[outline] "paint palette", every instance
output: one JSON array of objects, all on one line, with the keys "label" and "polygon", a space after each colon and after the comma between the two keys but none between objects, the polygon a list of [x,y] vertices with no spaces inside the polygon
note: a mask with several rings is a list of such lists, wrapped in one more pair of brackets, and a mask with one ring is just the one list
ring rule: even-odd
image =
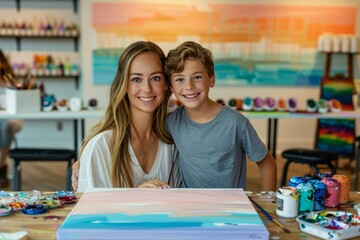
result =
[{"label": "paint palette", "polygon": [[296,219],[300,226],[300,229],[305,232],[323,239],[347,239],[356,237],[360,237],[360,216],[349,212],[337,211],[320,211],[318,212],[313,212],[301,215],[299,215]]}]

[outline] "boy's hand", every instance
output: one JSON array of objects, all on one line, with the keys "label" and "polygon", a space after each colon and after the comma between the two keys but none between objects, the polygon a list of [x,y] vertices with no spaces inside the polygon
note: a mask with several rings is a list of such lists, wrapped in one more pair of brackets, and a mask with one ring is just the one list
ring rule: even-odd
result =
[{"label": "boy's hand", "polygon": [[170,188],[170,186],[166,183],[160,180],[154,179],[155,180],[151,180],[143,183],[138,186],[138,188],[157,188],[161,189]]},{"label": "boy's hand", "polygon": [[78,185],[79,172],[80,166],[80,162],[79,160],[75,162],[72,166],[72,175],[71,177],[73,190],[76,191],[77,191]]}]

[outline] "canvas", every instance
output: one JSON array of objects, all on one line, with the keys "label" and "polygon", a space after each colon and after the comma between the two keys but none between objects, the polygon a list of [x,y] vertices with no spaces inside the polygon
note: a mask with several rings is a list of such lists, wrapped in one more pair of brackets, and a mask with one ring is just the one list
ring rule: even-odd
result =
[{"label": "canvas", "polygon": [[190,240],[247,239],[269,239],[269,233],[250,201],[242,189],[142,189],[138,188],[128,189],[109,189],[95,188],[85,192],[57,232],[58,240],[73,239],[123,239],[132,240],[141,239],[146,240],[153,239]]}]

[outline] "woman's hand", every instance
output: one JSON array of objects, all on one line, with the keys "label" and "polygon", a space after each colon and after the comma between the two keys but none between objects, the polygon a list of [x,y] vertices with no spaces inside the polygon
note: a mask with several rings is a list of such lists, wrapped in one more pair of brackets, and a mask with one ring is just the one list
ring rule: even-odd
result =
[{"label": "woman's hand", "polygon": [[149,180],[151,181],[144,182],[137,187],[139,188],[156,188],[163,189],[170,188],[170,186],[166,183],[160,180],[155,179],[153,180]]}]

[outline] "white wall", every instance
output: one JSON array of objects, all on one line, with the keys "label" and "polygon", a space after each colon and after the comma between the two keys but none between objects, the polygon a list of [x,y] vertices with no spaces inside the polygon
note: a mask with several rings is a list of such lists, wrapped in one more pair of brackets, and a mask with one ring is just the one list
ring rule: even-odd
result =
[{"label": "white wall", "polygon": [[[276,98],[281,96],[282,98],[296,97],[300,108],[305,108],[306,99],[310,98],[319,99],[319,87],[273,87],[245,86],[236,88],[220,87],[214,87],[210,93],[210,97],[215,100],[221,98],[227,102],[229,98],[236,97],[241,98],[245,96],[255,97],[258,96],[272,96]],[[278,138],[278,152],[289,147],[313,147],[316,124],[316,120],[307,119],[297,120],[293,120],[279,119]],[[106,107],[108,99],[108,87],[92,85],[91,60],[90,43],[88,38],[83,37],[81,42],[82,62],[83,69],[89,69],[82,72],[83,82],[83,95],[85,103],[90,98],[94,97],[98,98],[100,106]],[[279,0],[275,0],[269,1],[261,0],[255,2],[260,3],[295,4],[310,5],[338,5],[356,4],[360,8],[360,2],[353,0],[321,0],[317,1],[307,0],[295,0],[291,1]],[[90,29],[91,13],[91,4],[97,0],[81,0],[81,22],[82,36],[92,37]],[[267,130],[267,120],[253,119],[251,121],[257,130],[261,138],[266,142]],[[359,62],[357,58],[355,60],[355,70],[357,76],[359,71]],[[88,127],[95,122],[87,121]],[[245,2],[254,3],[254,1],[242,1]],[[150,2],[146,0],[142,2]]]}]

